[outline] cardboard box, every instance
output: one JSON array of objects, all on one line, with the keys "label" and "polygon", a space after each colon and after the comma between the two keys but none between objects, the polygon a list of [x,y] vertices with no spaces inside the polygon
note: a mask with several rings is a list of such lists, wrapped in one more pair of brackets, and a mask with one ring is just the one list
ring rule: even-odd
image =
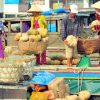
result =
[{"label": "cardboard box", "polygon": [[64,82],[64,78],[56,78],[54,79],[50,82],[48,86],[49,90],[52,90],[57,92],[59,98],[63,98],[64,97],[68,94],[69,94],[69,89],[68,84],[65,84]]},{"label": "cardboard box", "polygon": [[43,92],[46,96],[47,94],[48,100],[52,100],[58,98],[59,97],[57,91],[52,90],[48,90],[48,91]]}]

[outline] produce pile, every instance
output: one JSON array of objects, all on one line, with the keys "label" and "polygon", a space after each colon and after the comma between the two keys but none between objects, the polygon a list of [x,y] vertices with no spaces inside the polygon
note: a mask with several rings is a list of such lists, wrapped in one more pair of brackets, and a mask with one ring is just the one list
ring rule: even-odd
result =
[{"label": "produce pile", "polygon": [[84,91],[80,91],[77,95],[72,94],[74,95],[69,95],[65,96],[65,98],[61,99],[63,98],[57,98],[53,100],[89,100],[91,96],[91,93],[89,91],[85,90],[82,90]]},{"label": "produce pile", "polygon": [[[66,65],[67,64],[67,60],[65,56],[61,55],[48,55],[47,59],[46,57],[47,61],[47,65]],[[76,65],[79,61],[79,59],[73,59],[72,63],[74,64],[72,65]]]},{"label": "produce pile", "polygon": [[48,33],[47,29],[41,28],[37,29],[38,30],[34,29],[33,30],[31,29],[29,30],[25,33],[18,33],[16,34],[15,39],[16,41],[20,41],[27,42],[27,41],[34,42],[38,42],[43,41],[44,42],[48,42],[48,35],[47,37]]},{"label": "produce pile", "polygon": [[12,83],[19,82],[21,75],[22,77],[23,66],[20,64],[16,63],[12,63],[8,61],[9,62],[1,62],[0,65],[0,82],[10,83],[8,82]]},{"label": "produce pile", "polygon": [[67,45],[73,47],[77,45],[77,38],[75,37],[76,36],[70,35],[66,38],[67,44]]},{"label": "produce pile", "polygon": [[[96,20],[92,21],[92,22],[89,26],[91,31],[93,32],[97,32],[94,27],[94,26],[99,25],[100,25],[100,21]],[[100,31],[99,29],[98,32]]]},{"label": "produce pile", "polygon": [[31,29],[29,30],[25,33],[20,33],[16,34],[15,39],[17,42],[18,40],[18,45],[19,49],[22,53],[23,54],[36,54],[41,53],[46,49],[48,41],[48,33],[47,29],[41,28],[37,28],[39,29],[32,29],[34,30]]}]

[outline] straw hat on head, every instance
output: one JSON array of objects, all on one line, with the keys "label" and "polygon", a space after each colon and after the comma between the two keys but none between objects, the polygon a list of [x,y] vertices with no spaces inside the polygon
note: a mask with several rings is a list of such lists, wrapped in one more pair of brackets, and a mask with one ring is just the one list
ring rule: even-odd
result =
[{"label": "straw hat on head", "polygon": [[41,8],[37,7],[39,6],[33,5],[32,5],[30,9],[28,11],[29,13],[36,12],[42,12]]},{"label": "straw hat on head", "polygon": [[97,2],[91,5],[92,8],[100,9],[100,1]]}]

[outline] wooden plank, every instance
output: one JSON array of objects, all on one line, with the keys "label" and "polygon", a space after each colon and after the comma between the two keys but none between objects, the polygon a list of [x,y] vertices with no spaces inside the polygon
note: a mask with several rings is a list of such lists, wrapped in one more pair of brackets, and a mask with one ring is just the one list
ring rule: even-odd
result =
[{"label": "wooden plank", "polygon": [[99,72],[100,71],[100,67],[94,67],[96,66],[92,67],[88,67],[84,68],[80,67],[82,68],[76,67],[75,68],[75,64],[73,67],[67,67],[67,65],[42,65],[38,66],[39,67],[35,66],[33,67],[33,71],[36,70],[48,70],[57,71],[61,72],[59,71],[64,70],[66,73],[68,68],[68,70],[71,69],[73,71],[81,71],[82,70],[87,71],[96,72],[94,71]]},{"label": "wooden plank", "polygon": [[15,99],[18,100],[26,100],[27,98],[27,85],[26,87],[24,86],[20,86],[16,85],[18,86],[14,86],[10,85],[12,86],[4,85],[0,85],[0,100],[5,100],[3,99],[9,100],[7,99],[12,100],[10,99],[15,100]]}]

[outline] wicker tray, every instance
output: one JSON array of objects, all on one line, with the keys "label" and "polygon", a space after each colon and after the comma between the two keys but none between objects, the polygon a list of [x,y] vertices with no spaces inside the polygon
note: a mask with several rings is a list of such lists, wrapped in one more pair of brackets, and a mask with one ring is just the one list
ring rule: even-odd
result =
[{"label": "wicker tray", "polygon": [[46,49],[47,45],[48,44],[41,41],[42,42],[29,42],[31,41],[25,42],[19,41],[18,45],[19,49],[23,54],[27,54],[31,53],[36,54],[41,53]]}]

